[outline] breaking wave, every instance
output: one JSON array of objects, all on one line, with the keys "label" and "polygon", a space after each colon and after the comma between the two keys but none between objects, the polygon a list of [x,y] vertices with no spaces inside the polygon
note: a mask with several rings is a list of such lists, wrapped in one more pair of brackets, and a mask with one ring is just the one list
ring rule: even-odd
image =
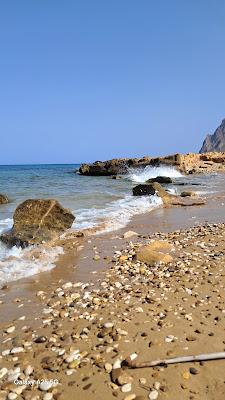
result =
[{"label": "breaking wave", "polygon": [[93,208],[76,210],[76,219],[74,223],[73,227],[77,229],[96,228],[97,233],[107,232],[115,230],[122,228],[127,225],[133,216],[147,212],[157,208],[162,205],[162,201],[160,197],[156,196],[146,196],[134,198],[132,195],[128,195],[123,198],[107,204],[105,208]]},{"label": "breaking wave", "polygon": [[154,167],[150,166],[147,166],[144,168],[137,169],[133,168],[129,168],[126,177],[127,178],[132,181],[138,183],[143,183],[147,181],[149,179],[154,178],[160,176],[162,176],[174,178],[178,178],[182,177],[182,175],[175,167],[165,166]]},{"label": "breaking wave", "polygon": [[[38,248],[34,246],[27,247],[26,249],[19,248],[15,246],[9,248],[0,242],[0,287],[8,282],[13,281],[30,276],[34,275],[40,272],[48,271],[55,267],[55,262],[59,255],[63,253],[63,249],[59,246],[54,247],[46,249],[40,247]],[[8,218],[0,221],[0,233],[6,230],[11,228],[12,224],[12,220]]]}]

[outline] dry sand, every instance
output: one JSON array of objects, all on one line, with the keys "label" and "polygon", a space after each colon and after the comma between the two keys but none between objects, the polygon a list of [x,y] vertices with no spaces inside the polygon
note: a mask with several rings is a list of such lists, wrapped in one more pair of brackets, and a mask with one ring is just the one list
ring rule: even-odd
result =
[{"label": "dry sand", "polygon": [[[141,361],[178,356],[224,351],[225,347],[225,272],[225,225],[220,223],[224,220],[224,207],[222,199],[213,199],[204,207],[160,209],[152,213],[134,218],[126,229],[106,234],[79,240],[79,253],[72,247],[60,258],[55,270],[9,284],[1,293],[1,345],[0,368],[1,386],[0,399],[66,399],[102,400],[115,398],[128,400],[137,399],[176,399],[221,400],[225,398],[224,360],[184,364],[133,370],[127,369],[111,372],[111,368],[120,367],[120,361],[135,352]],[[169,242],[173,247],[172,253],[173,261],[167,265],[150,266],[136,261],[135,255],[140,246],[158,239]],[[127,239],[122,239],[123,233],[129,230],[136,231],[140,235]],[[14,384],[15,380],[35,381],[34,386]]]}]

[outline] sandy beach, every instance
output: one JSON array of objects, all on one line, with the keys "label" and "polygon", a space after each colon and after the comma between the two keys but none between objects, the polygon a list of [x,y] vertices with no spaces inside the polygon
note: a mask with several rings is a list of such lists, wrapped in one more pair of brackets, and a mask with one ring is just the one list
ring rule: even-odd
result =
[{"label": "sandy beach", "polygon": [[[122,360],[135,353],[138,361],[145,361],[205,353],[220,352],[224,350],[224,293],[225,277],[224,273],[225,227],[223,223],[223,199],[210,199],[206,206],[158,209],[151,213],[136,217],[126,228],[108,234],[79,238],[79,251],[70,248],[59,258],[58,265],[51,271],[8,284],[1,292],[1,399],[82,399],[140,399],[173,398],[208,400],[223,399],[225,393],[223,371],[223,360],[136,369],[120,368]],[[172,260],[169,264],[150,267],[145,263],[137,261],[136,255],[140,246],[157,241],[170,244]],[[138,235],[124,239],[124,232],[135,231]]]}]

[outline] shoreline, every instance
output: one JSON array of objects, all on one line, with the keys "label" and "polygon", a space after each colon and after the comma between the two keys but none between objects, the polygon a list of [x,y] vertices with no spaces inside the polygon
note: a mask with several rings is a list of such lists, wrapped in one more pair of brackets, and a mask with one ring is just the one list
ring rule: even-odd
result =
[{"label": "shoreline", "polygon": [[[193,331],[194,327],[200,331],[198,320],[185,327],[179,323],[182,316],[175,322],[171,308],[175,314],[180,307],[187,306],[187,314],[193,311],[192,303],[206,292],[211,293],[212,289],[206,277],[214,276],[215,270],[210,270],[208,275],[203,271],[204,277],[202,285],[208,288],[185,300],[185,285],[189,288],[191,280],[182,273],[178,281],[176,274],[169,272],[167,267],[161,266],[162,277],[155,268],[149,268],[156,274],[153,282],[147,283],[146,277],[136,271],[135,263],[131,263],[132,274],[122,265],[118,270],[118,261],[121,254],[125,255],[149,241],[158,239],[172,242],[175,248],[173,255],[176,264],[192,257],[193,237],[197,237],[200,243],[202,239],[196,231],[205,229],[210,241],[216,239],[210,230],[217,229],[206,225],[220,223],[224,220],[224,211],[223,196],[209,198],[205,206],[159,208],[151,212],[135,216],[127,226],[116,231],[77,239],[77,246],[68,245],[64,254],[60,256],[55,268],[50,271],[9,283],[6,289],[0,290],[1,314],[0,329],[2,333],[1,348],[3,352],[13,346],[24,348],[21,354],[0,356],[1,368],[14,369],[18,366],[32,365],[35,372],[30,375],[35,379],[58,379],[60,383],[57,387],[42,391],[39,387],[23,388],[22,394],[18,394],[18,399],[29,400],[33,396],[45,400],[45,394],[49,394],[49,398],[70,400],[74,396],[79,399],[84,396],[88,400],[99,400],[99,390],[106,399],[128,400],[133,399],[142,400],[147,399],[150,392],[156,390],[160,399],[165,397],[172,400],[177,394],[168,382],[174,382],[174,387],[182,399],[214,400],[215,387],[221,380],[221,370],[222,360],[204,363],[204,374],[199,374],[199,364],[191,363],[190,367],[198,370],[196,378],[189,371],[189,365],[176,365],[166,368],[158,368],[132,371],[132,391],[126,394],[118,384],[113,382],[107,369],[119,357],[126,357],[134,351],[138,353],[141,360],[141,354],[150,351],[149,358],[154,358],[194,354],[221,350],[223,330],[221,326],[216,342],[209,349],[207,339],[210,332],[197,334]],[[68,368],[64,362],[58,369],[52,370],[48,366],[43,367],[43,359],[47,357],[56,363],[61,362],[54,349],[56,343],[56,348],[66,348],[66,354],[78,348],[82,357]],[[164,325],[166,330],[165,336],[185,337],[196,338],[186,340],[187,346],[179,346],[176,339],[172,340],[170,347],[160,333],[161,325],[154,325],[158,314],[166,312],[173,319]],[[112,321],[119,329],[115,335],[115,340],[107,336],[106,341],[96,336],[106,321]],[[165,295],[157,306],[141,301],[148,293],[154,293],[155,299],[161,298],[163,287],[167,287]],[[18,389],[13,383],[9,383],[3,378],[0,395],[6,400],[5,394]],[[211,314],[217,318],[218,310],[215,298],[213,303],[206,301]],[[192,269],[194,278],[200,274],[198,262],[194,260]],[[69,300],[74,293],[79,295],[72,308],[67,305]],[[219,235],[215,245],[223,250],[224,240]],[[126,239],[122,236],[128,231],[135,231],[138,235]],[[33,341],[40,336],[48,338],[41,344],[37,344]],[[222,400],[225,393],[223,386],[218,393],[217,399]],[[180,297],[175,302],[171,292],[175,288]],[[221,236],[225,233],[224,224],[218,226]],[[146,350],[146,341],[150,334],[150,350]],[[7,329],[15,326],[15,333],[7,333]],[[205,391],[206,382],[214,386]],[[213,333],[214,323],[210,322],[209,328]],[[93,259],[96,254],[101,258],[97,262]],[[216,262],[216,268],[221,271],[221,264]],[[81,306],[87,303],[91,304],[88,308]],[[67,293],[59,297],[59,291]],[[130,393],[138,397],[127,397]],[[59,335],[66,338],[59,341]],[[196,379],[198,390],[195,394]],[[161,389],[156,388],[158,381]],[[200,252],[206,252],[203,246]],[[43,310],[52,310],[49,314]],[[191,291],[196,287],[191,285]],[[184,278],[183,287],[181,283]]]},{"label": "shoreline", "polygon": [[[30,365],[34,370],[28,375],[28,379],[56,379],[60,383],[55,387],[51,386],[44,390],[39,387],[22,387],[22,394],[18,393],[18,399],[45,398],[68,400],[74,396],[79,399],[83,396],[88,400],[98,400],[100,391],[103,397],[109,399],[117,398],[121,400],[128,399],[147,400],[152,392],[160,399],[166,398],[199,399],[215,400],[215,390],[218,400],[223,400],[225,392],[224,386],[220,385],[223,373],[223,360],[200,363],[181,364],[141,370],[119,370],[123,384],[113,381],[111,370],[121,360],[135,352],[141,361],[145,360],[217,351],[223,351],[223,321],[225,313],[223,306],[223,287],[225,287],[225,275],[222,271],[221,258],[225,249],[225,224],[204,225],[167,233],[142,234],[126,241],[117,237],[105,239],[112,251],[107,269],[101,270],[95,276],[95,283],[78,283],[65,280],[47,284],[38,292],[33,284],[33,293],[40,310],[29,318],[24,311],[19,311],[20,302],[13,304],[17,310],[17,318],[9,323],[0,324],[3,334],[1,364],[3,368],[20,368],[19,379],[27,375],[21,372]],[[141,244],[147,243],[151,240],[167,241],[175,248],[172,252],[173,260],[168,266],[150,267],[136,262],[133,256]],[[20,389],[7,381],[1,385],[1,395],[14,392]],[[102,237],[90,243],[89,251],[100,242]],[[23,350],[8,355],[7,350],[14,348]],[[16,326],[15,333],[6,330]],[[20,319],[21,313],[25,316],[25,320]],[[102,259],[104,255],[98,247]],[[165,214],[172,210],[165,209]],[[45,309],[51,312],[45,313]]]},{"label": "shoreline", "polygon": [[[0,291],[0,301],[4,300],[4,306],[0,304],[1,308],[0,325],[10,321],[10,318],[15,317],[17,312],[12,302],[14,298],[27,298],[29,303],[36,304],[36,299],[33,295],[33,291],[42,290],[47,287],[47,290],[60,282],[64,283],[68,280],[87,283],[97,282],[102,273],[106,272],[112,259],[114,250],[125,246],[131,241],[137,241],[139,236],[153,234],[157,232],[167,233],[172,232],[178,229],[181,230],[193,227],[197,224],[201,225],[205,223],[220,223],[223,218],[223,203],[222,203],[223,195],[215,197],[209,198],[204,206],[178,207],[161,207],[154,209],[149,212],[133,216],[131,221],[124,227],[114,231],[100,233],[94,234],[92,229],[87,231],[87,235],[80,238],[76,237],[76,232],[71,231],[71,238],[63,239],[57,240],[54,246],[61,246],[60,242],[63,243],[64,252],[55,262],[55,267],[48,271],[43,272],[6,283]],[[138,235],[125,240],[122,236],[128,231],[134,231]],[[94,261],[95,250],[95,246],[100,257],[98,261]],[[30,308],[28,304],[27,313],[28,315]],[[46,282],[51,283],[46,285]]]}]

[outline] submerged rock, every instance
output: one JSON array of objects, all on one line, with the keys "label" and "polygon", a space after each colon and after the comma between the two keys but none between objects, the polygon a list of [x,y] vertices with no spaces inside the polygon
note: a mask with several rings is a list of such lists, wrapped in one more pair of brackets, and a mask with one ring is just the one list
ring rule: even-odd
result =
[{"label": "submerged rock", "polygon": [[10,246],[14,245],[24,247],[34,244],[39,244],[51,240],[61,233],[72,226],[72,224],[75,218],[71,212],[60,205],[58,201],[51,199],[29,199],[20,204],[16,209],[13,218],[14,223],[11,230],[1,235],[0,238],[4,243]]},{"label": "submerged rock", "polygon": [[9,203],[9,200],[7,196],[3,194],[0,194],[0,206],[1,204],[5,204]]}]

